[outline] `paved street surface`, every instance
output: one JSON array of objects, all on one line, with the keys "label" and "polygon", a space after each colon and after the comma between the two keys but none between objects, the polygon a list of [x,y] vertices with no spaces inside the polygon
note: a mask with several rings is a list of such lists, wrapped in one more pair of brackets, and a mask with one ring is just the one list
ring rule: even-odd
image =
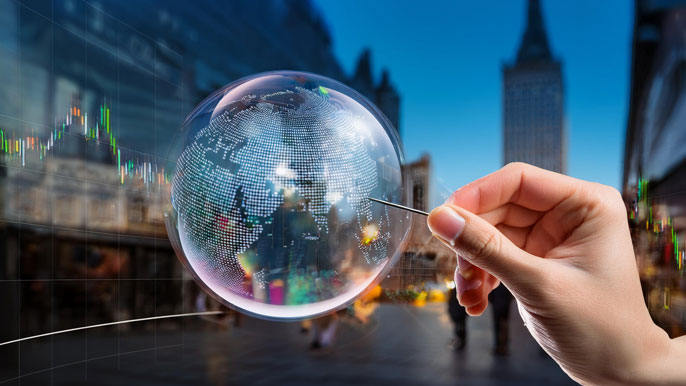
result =
[{"label": "paved street surface", "polygon": [[511,314],[511,354],[506,357],[494,357],[491,353],[492,338],[490,314],[470,320],[468,324],[468,345],[463,353],[454,353],[448,345],[452,329],[443,304],[431,304],[422,308],[397,305],[382,305],[366,325],[345,317],[340,324],[334,347],[315,351],[309,350],[310,336],[300,332],[298,324],[268,322],[244,318],[242,327],[223,329],[219,324],[202,320],[186,320],[182,329],[162,323],[152,324],[131,333],[115,328],[65,334],[23,343],[1,353],[4,359],[13,351],[21,360],[21,378],[16,361],[4,360],[0,368],[0,385],[54,384],[58,385],[95,384],[99,385],[309,385],[563,385],[574,384],[551,359],[541,352],[526,331],[515,309]]}]

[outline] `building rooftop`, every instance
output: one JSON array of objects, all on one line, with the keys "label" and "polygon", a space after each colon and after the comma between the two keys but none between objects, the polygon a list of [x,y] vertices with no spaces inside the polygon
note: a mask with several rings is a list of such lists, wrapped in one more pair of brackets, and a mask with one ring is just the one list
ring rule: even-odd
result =
[{"label": "building rooftop", "polygon": [[544,24],[539,0],[529,0],[528,5],[528,9],[527,26],[523,36],[521,44],[518,51],[516,65],[539,61],[550,61],[553,59],[549,45],[547,35]]}]

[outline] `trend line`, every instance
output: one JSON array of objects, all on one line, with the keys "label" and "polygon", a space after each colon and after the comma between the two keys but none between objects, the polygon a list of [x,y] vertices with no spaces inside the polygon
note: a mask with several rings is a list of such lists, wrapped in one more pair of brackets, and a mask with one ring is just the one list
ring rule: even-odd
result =
[{"label": "trend line", "polygon": [[36,335],[26,337],[0,343],[0,346],[2,346],[43,337],[83,330],[96,328],[115,325],[153,320],[173,318],[193,316],[199,316],[223,314],[223,311],[209,311],[205,312],[201,312],[189,313],[166,315],[142,318],[125,320],[105,323],[85,326],[62,330]]}]

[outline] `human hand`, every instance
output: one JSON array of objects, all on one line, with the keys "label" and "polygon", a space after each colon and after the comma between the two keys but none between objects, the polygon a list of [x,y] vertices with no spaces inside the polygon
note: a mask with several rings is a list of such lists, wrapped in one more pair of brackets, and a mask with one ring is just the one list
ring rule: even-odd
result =
[{"label": "human hand", "polygon": [[574,380],[587,384],[685,384],[686,370],[681,362],[686,356],[686,342],[683,338],[672,340],[653,323],[643,300],[625,209],[621,196],[614,188],[579,180],[524,164],[514,163],[457,190],[444,204],[431,212],[427,222],[433,233],[458,254],[457,284],[459,301],[472,316],[482,314],[488,305],[488,293],[502,282],[513,294],[527,328],[536,340]]}]

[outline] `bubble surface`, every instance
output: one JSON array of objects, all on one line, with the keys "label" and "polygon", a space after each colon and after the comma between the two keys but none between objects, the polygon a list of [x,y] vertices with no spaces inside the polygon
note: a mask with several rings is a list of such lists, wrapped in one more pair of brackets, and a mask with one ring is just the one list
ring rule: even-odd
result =
[{"label": "bubble surface", "polygon": [[255,316],[271,319],[300,319],[320,315],[345,306],[385,276],[398,255],[410,228],[408,213],[368,201],[369,196],[403,203],[402,152],[395,130],[374,105],[349,87],[325,77],[301,72],[273,72],[255,75],[229,84],[208,97],[190,114],[174,141],[168,159],[167,171],[172,175],[165,215],[167,230],[178,256],[203,288],[221,302]]}]

